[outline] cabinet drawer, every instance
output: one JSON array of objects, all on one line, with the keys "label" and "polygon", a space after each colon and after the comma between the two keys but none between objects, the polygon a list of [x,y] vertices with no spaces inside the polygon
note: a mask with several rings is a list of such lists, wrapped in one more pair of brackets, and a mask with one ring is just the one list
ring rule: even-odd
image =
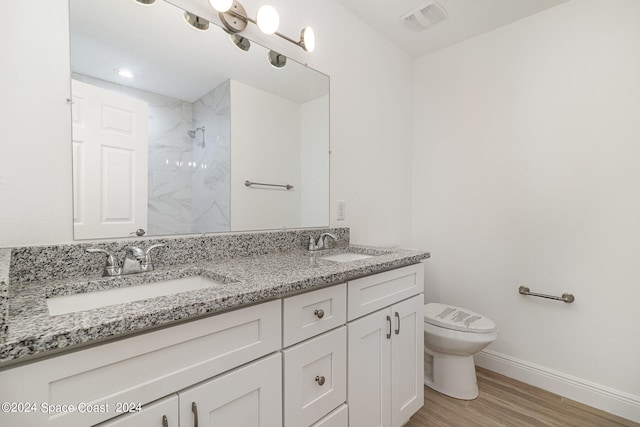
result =
[{"label": "cabinet drawer", "polygon": [[345,403],[328,415],[312,425],[311,427],[348,427],[348,407]]},{"label": "cabinet drawer", "polygon": [[[139,402],[145,404],[280,349],[281,339],[281,302],[278,300],[205,318],[78,351],[0,372],[0,401],[35,401],[55,405],[76,405],[80,402],[90,402],[97,405],[107,404],[114,409],[116,402]],[[4,415],[8,416],[6,425],[84,427],[114,417],[114,413],[95,413],[66,412],[48,415],[40,411],[33,414],[0,414],[0,424],[4,424]]]},{"label": "cabinet drawer", "polygon": [[287,347],[311,337],[322,333],[346,323],[346,283],[298,295],[284,299],[283,306],[283,346]]},{"label": "cabinet drawer", "polygon": [[346,401],[346,326],[329,332],[283,351],[284,359],[284,411],[285,427],[300,427],[309,426]]},{"label": "cabinet drawer", "polygon": [[422,263],[416,264],[349,281],[347,289],[348,295],[348,321],[352,320],[423,292],[424,282],[424,267]]},{"label": "cabinet drawer", "polygon": [[178,427],[178,396],[175,394],[144,406],[140,412],[123,415],[111,420],[99,424],[93,427],[164,427],[162,426],[174,427]]}]

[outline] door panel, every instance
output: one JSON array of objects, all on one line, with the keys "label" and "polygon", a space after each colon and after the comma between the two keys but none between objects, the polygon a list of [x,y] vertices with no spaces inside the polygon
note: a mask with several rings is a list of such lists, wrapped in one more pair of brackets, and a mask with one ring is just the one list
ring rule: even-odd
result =
[{"label": "door panel", "polygon": [[134,230],[147,228],[147,213],[148,105],[143,101],[72,79],[73,102],[72,106],[74,187],[74,237],[79,239],[88,238],[104,238],[128,236]]}]

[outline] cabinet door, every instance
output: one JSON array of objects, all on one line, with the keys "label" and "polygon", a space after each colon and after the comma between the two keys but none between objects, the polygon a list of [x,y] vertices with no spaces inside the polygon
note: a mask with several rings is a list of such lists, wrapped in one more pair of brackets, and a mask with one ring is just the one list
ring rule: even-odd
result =
[{"label": "cabinet door", "polygon": [[393,322],[393,330],[391,342],[391,396],[392,426],[397,427],[401,426],[408,421],[410,417],[422,407],[424,396],[423,378],[424,374],[424,366],[423,343],[424,339],[423,326],[423,296],[421,294],[399,303],[391,307]]},{"label": "cabinet door", "polygon": [[281,355],[278,353],[224,374],[179,393],[180,407],[180,427],[187,427],[198,426],[213,427],[226,426],[249,427],[282,427],[282,389],[281,384],[282,378]]},{"label": "cabinet door", "polygon": [[[175,394],[143,406],[140,412],[123,415],[108,421],[96,425],[95,427],[178,427],[178,396]],[[113,408],[114,412],[117,409]]]},{"label": "cabinet door", "polygon": [[390,402],[391,386],[390,351],[392,328],[390,311],[388,308],[359,319],[348,324],[348,392],[349,426],[387,427],[391,424]]},{"label": "cabinet door", "polygon": [[346,401],[347,388],[346,367],[346,341],[348,337],[344,326],[304,342],[283,351],[284,369],[284,411],[285,427],[300,427],[309,426]]}]

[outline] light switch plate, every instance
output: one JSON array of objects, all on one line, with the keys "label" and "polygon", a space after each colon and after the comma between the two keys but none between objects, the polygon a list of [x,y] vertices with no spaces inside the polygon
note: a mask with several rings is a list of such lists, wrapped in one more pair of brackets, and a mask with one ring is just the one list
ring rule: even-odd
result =
[{"label": "light switch plate", "polygon": [[338,200],[336,203],[337,205],[336,220],[345,220],[345,216],[346,204],[344,200]]}]

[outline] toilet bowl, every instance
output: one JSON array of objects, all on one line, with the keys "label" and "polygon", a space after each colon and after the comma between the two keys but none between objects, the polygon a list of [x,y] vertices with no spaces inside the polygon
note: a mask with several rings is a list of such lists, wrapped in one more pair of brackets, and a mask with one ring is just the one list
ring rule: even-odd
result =
[{"label": "toilet bowl", "polygon": [[475,399],[478,395],[478,389],[473,355],[483,349],[497,338],[497,328],[491,320],[470,310],[445,304],[435,303],[429,303],[424,306],[424,340],[425,368],[424,385],[444,394],[458,399],[469,400]]}]

